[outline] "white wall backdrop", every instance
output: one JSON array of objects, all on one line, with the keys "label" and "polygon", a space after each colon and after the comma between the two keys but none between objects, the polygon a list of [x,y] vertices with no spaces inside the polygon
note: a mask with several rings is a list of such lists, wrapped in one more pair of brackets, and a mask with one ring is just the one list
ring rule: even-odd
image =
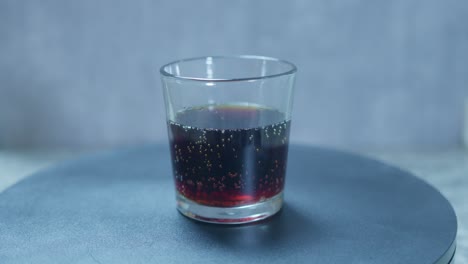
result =
[{"label": "white wall backdrop", "polygon": [[453,0],[377,0],[214,1],[154,1],[146,0],[124,1],[0,0],[0,147],[28,146],[93,147],[158,141],[166,139],[164,112],[158,69],[161,64],[180,58],[204,55],[255,54],[279,57],[296,63],[299,68],[294,113],[292,138],[297,141],[342,147],[440,148],[453,147],[461,143],[464,98],[468,97],[468,2]]}]

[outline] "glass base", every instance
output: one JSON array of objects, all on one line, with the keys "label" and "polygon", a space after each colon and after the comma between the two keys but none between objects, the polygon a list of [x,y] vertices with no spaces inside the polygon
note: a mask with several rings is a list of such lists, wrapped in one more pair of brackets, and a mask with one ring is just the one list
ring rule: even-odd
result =
[{"label": "glass base", "polygon": [[234,207],[215,207],[197,204],[193,201],[188,199],[180,194],[177,194],[177,208],[183,215],[196,220],[204,222],[220,224],[239,224],[255,222],[269,217],[275,214],[281,209],[283,202],[283,191],[269,199],[253,204]]}]

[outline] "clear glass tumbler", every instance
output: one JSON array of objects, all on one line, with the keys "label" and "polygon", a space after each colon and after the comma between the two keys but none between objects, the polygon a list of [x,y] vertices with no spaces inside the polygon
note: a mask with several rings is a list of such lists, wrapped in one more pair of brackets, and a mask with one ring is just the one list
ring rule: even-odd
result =
[{"label": "clear glass tumbler", "polygon": [[273,215],[281,209],[283,201],[283,189],[285,182],[294,83],[296,68],[292,63],[274,58],[258,56],[214,56],[180,60],[162,66],[160,70],[163,86],[172,164],[177,196],[177,209],[184,215],[197,220],[214,223],[235,224],[257,221]]}]

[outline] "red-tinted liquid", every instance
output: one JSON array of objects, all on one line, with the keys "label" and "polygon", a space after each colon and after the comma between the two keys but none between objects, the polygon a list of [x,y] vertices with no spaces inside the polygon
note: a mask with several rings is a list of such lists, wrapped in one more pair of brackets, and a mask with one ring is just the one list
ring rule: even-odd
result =
[{"label": "red-tinted liquid", "polygon": [[273,197],[283,190],[286,168],[290,122],[278,111],[264,108],[233,106],[209,106],[197,108],[192,108],[178,113],[175,118],[176,122],[169,122],[169,134],[171,151],[176,188],[179,193],[189,199],[201,204],[220,207],[228,207],[249,204]]}]

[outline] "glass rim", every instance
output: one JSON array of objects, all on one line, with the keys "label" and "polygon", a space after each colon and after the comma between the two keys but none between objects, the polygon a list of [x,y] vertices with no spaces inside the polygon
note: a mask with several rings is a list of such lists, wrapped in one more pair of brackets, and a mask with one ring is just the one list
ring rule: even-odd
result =
[{"label": "glass rim", "polygon": [[[292,63],[288,61],[272,57],[263,56],[257,55],[231,55],[222,56],[216,55],[218,56],[204,56],[194,57],[172,61],[160,67],[160,74],[166,77],[169,77],[181,80],[185,80],[205,82],[227,82],[248,81],[252,81],[265,79],[272,78],[289,75],[293,74],[297,72],[297,67]],[[261,76],[243,77],[239,78],[208,78],[192,77],[174,74],[167,71],[166,70],[167,67],[177,64],[187,62],[199,60],[205,60],[209,58],[214,59],[231,59],[254,60],[264,60],[284,64],[289,66],[289,69],[278,73],[265,75]]]}]

